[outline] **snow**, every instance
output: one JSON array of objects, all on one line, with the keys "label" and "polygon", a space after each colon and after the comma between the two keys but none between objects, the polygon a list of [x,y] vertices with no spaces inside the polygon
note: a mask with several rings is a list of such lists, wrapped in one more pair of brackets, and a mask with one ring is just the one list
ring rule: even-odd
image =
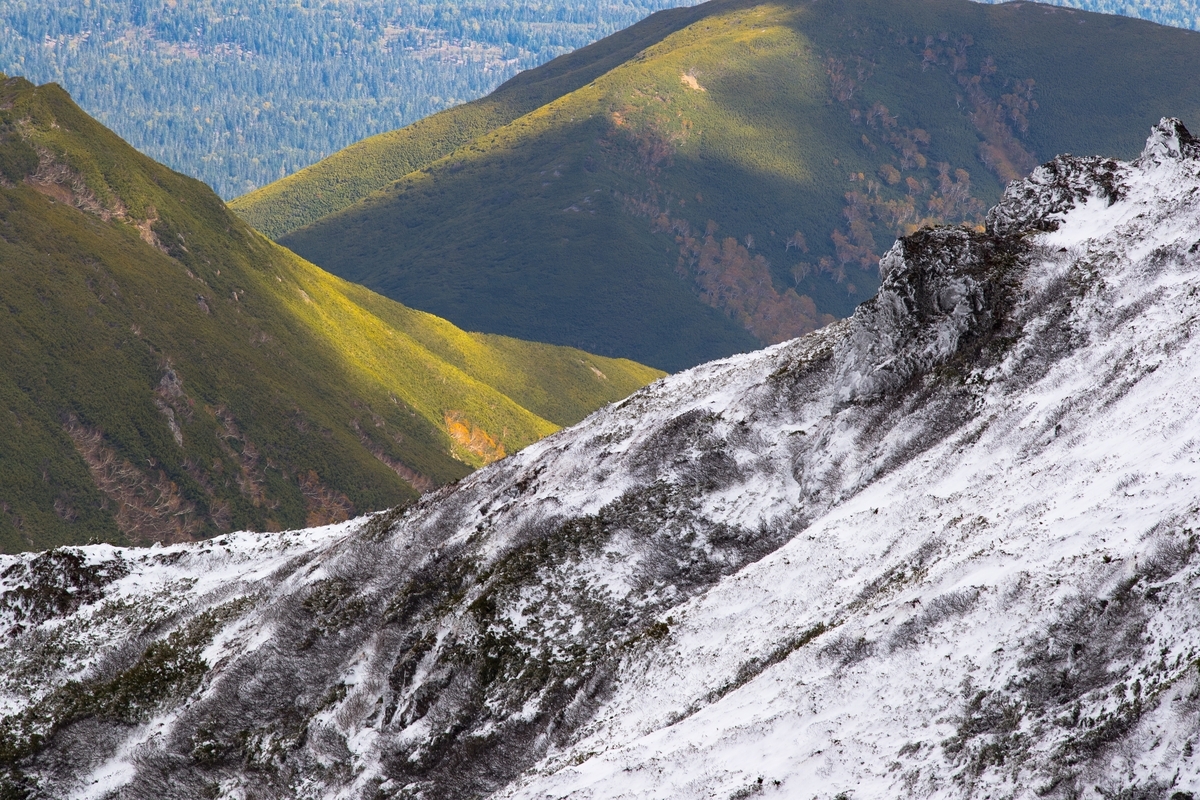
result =
[{"label": "snow", "polygon": [[[103,597],[0,643],[5,714],[33,705],[64,682],[98,669],[149,626],[171,631],[199,612],[245,597],[249,608],[222,626],[200,653],[209,670],[195,693],[165,706],[70,780],[38,767],[72,797],[146,796],[145,753],[159,753],[237,796],[251,796],[266,772],[190,765],[188,725],[255,687],[274,659],[298,672],[319,649],[329,661],[286,709],[315,708],[288,764],[306,764],[286,788],[293,797],[350,797],[411,787],[432,797],[446,787],[394,772],[425,758],[452,721],[476,747],[552,718],[524,747],[520,770],[491,787],[496,798],[913,797],[1161,796],[1200,789],[1200,603],[1200,499],[1200,295],[1200,146],[1164,119],[1135,163],[1061,157],[1010,189],[990,218],[995,236],[1023,242],[1021,267],[1010,289],[989,278],[981,235],[941,229],[901,242],[884,258],[881,295],[850,319],[803,338],[671,376],[418,504],[380,533],[369,519],[284,534],[232,534],[210,542],[139,550],[81,547],[88,564],[124,563],[129,571],[103,587]],[[497,679],[476,717],[461,716],[478,685],[455,671],[500,640],[548,670],[582,654],[614,657],[611,685],[599,692],[603,671],[573,675],[571,703],[551,709],[549,684],[520,696],[521,682]],[[541,537],[567,537],[566,521],[608,532],[596,547],[546,549],[542,562],[506,574],[508,559]],[[346,644],[294,645],[296,608],[321,586],[353,586],[307,640]],[[43,641],[74,643],[78,656],[35,674],[16,648]],[[474,576],[429,611],[407,611],[411,585],[433,596],[458,573]],[[107,611],[121,602],[140,611],[138,620]],[[584,612],[607,608],[629,628]],[[0,556],[0,572],[32,558]],[[496,608],[491,618],[476,612],[484,598]]]},{"label": "snow", "polygon": [[[1002,688],[1015,672],[1011,657],[1034,632],[1045,630],[1071,593],[1102,594],[1128,564],[1148,556],[1146,529],[1175,516],[1195,523],[1199,385],[1200,347],[1187,336],[1197,315],[1195,258],[1147,279],[1146,258],[1158,248],[1200,241],[1200,203],[1164,210],[1163,186],[1189,181],[1171,195],[1193,197],[1198,174],[1171,164],[1129,169],[1129,198],[1115,205],[1093,198],[1068,214],[1059,230],[1037,237],[1047,249],[1076,248],[1117,257],[1104,274],[1107,295],[1079,315],[1099,322],[1132,305],[1142,311],[1062,361],[1026,393],[987,397],[992,424],[969,446],[954,438],[813,523],[802,536],[675,611],[671,643],[629,675],[577,744],[544,760],[535,775],[501,797],[641,797],[726,796],[765,776],[762,794],[900,796],[920,786],[929,796],[962,796],[963,786],[937,752],[962,710],[964,678],[978,687]],[[819,622],[837,622],[840,635],[880,642],[921,603],[965,586],[980,591],[975,610],[931,633],[923,647],[841,668],[807,647],[679,723],[669,724],[680,709],[692,709],[750,658],[765,658],[777,643]],[[855,610],[856,588],[908,562],[914,549],[941,538],[946,550],[921,580]],[[1158,642],[1169,642],[1172,652],[1194,653],[1200,643],[1196,614],[1183,603],[1160,614]],[[1200,764],[1146,754],[1131,777],[1171,779],[1177,787],[1200,787]],[[1155,369],[1108,405],[1096,394],[1095,377],[1131,360]],[[1176,720],[1164,711],[1154,719],[1177,743],[1196,733],[1196,719]],[[909,741],[927,744],[914,772],[893,771],[897,751]],[[1047,438],[1046,412],[1074,399],[1060,421],[1074,435]],[[1061,266],[1049,261],[1045,273],[1062,272]],[[1196,586],[1194,569],[1182,580]]]}]

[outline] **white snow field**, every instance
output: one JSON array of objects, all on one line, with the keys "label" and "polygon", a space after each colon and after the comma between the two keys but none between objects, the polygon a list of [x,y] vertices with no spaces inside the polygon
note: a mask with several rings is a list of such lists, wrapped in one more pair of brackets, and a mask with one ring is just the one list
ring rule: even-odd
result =
[{"label": "white snow field", "polygon": [[0,783],[37,797],[566,798],[1192,798],[1200,775],[1200,336],[1200,146],[1176,120],[1162,120],[1136,162],[1061,157],[1008,189],[985,234],[946,228],[907,236],[884,257],[881,293],[849,319],[810,336],[671,376],[403,511],[307,532],[230,535],[210,542],[142,550],[90,547],[0,558]]}]

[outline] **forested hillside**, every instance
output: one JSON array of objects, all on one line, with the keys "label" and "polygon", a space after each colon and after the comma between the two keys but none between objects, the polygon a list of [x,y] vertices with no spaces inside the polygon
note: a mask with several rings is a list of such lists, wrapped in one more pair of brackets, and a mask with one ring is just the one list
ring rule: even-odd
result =
[{"label": "forested hillside", "polygon": [[283,3],[266,0],[101,0],[66,4],[56,0],[0,0],[0,70],[39,82],[55,81],[71,92],[81,106],[149,156],[208,183],[227,199],[286,175],[366,136],[400,127],[449,106],[481,96],[512,75],[627,26],[659,8],[681,4],[681,0],[607,0],[597,3],[568,0],[441,1],[395,0]]},{"label": "forested hillside", "polygon": [[[1200,34],[1132,19],[1029,3],[989,5],[958,0],[784,0],[717,0],[700,6],[663,11],[622,33],[524,74],[483,101],[441,113],[404,131],[376,138],[232,203],[238,213],[295,251],[332,272],[466,327],[627,357],[671,371],[756,345],[784,341],[851,313],[878,285],[878,259],[896,237],[931,224],[977,224],[1005,186],[1057,152],[1135,154],[1149,127],[1165,112],[1193,122],[1200,110]],[[578,79],[557,84],[563,92],[515,119],[471,128],[457,121],[490,103],[510,108],[515,85],[548,86],[558,71]],[[381,187],[355,204],[282,236],[277,225],[284,217],[299,218],[371,178]],[[386,186],[380,150],[427,156]],[[607,64],[628,39],[640,49],[617,66],[592,70],[587,63]]]},{"label": "forested hillside", "polygon": [[8,552],[99,540],[139,544],[194,539],[234,529],[270,530],[331,521],[400,504],[514,451],[659,377],[653,369],[561,348],[465,331],[336,278],[251,230],[202,184],[150,161],[79,110],[60,88],[0,77],[0,393],[0,550]]},{"label": "forested hillside", "polygon": [[[86,3],[62,3],[57,0],[0,0],[0,71],[61,83],[87,111],[153,158],[205,181],[227,200],[285,176],[367,136],[398,128],[445,108],[484,95],[508,77],[627,26],[659,8],[692,4],[695,0],[607,0],[599,4],[571,0],[480,0],[421,2],[417,0],[366,0],[350,3],[321,0],[289,4],[258,0],[92,0]],[[1130,15],[1181,27],[1200,27],[1197,0],[1067,0],[1061,4],[1101,12]]]},{"label": "forested hillside", "polygon": [[[1127,16],[1152,21],[1160,24],[1183,28],[1200,29],[1200,3],[1195,0],[1051,0],[1052,4],[1088,11]],[[1008,0],[980,0],[988,3],[1005,2]]]}]

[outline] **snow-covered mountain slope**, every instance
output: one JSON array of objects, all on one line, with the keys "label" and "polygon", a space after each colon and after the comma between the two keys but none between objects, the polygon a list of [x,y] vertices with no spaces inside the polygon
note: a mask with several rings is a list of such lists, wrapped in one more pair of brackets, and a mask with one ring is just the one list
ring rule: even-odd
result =
[{"label": "snow-covered mountain slope", "polygon": [[1200,338],[1200,146],[1176,120],[1162,121],[1135,163],[1061,157],[1009,189],[983,233],[945,227],[900,240],[882,261],[883,289],[850,319],[803,338],[670,377],[402,511],[312,532],[242,535],[145,551],[90,547],[0,559],[1,763],[9,796],[101,798],[678,797],[1188,797],[1200,780],[1200,559],[1195,558],[1200,520]]}]

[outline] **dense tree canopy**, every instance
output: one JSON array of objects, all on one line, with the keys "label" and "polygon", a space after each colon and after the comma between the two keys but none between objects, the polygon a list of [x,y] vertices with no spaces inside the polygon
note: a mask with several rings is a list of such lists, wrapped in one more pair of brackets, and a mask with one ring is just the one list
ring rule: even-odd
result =
[{"label": "dense tree canopy", "polygon": [[[1044,0],[1053,4],[1100,13],[1114,14],[1139,18],[1170,26],[1200,30],[1200,3],[1195,0]],[[984,0],[984,2],[1003,2],[1008,0]]]},{"label": "dense tree canopy", "polygon": [[286,3],[263,0],[87,0],[72,5],[49,0],[0,0],[0,71],[62,84],[84,108],[150,156],[209,183],[226,199],[286,175],[364,137],[401,126],[446,107],[483,95],[510,76],[627,26],[657,9],[683,4],[688,0],[608,0],[598,3],[573,0],[471,0],[452,3],[415,0],[304,0]]},{"label": "dense tree canopy", "polygon": [[[458,3],[433,0],[293,0],[85,0],[67,5],[56,0],[0,0],[0,72],[60,83],[91,113],[150,156],[209,183],[226,199],[278,179],[364,137],[401,126],[449,106],[481,96],[517,72],[612,33],[661,8],[692,4],[695,0],[464,0]],[[1059,4],[1088,10],[1136,16],[1174,26],[1200,28],[1198,0],[1060,0]]]}]

